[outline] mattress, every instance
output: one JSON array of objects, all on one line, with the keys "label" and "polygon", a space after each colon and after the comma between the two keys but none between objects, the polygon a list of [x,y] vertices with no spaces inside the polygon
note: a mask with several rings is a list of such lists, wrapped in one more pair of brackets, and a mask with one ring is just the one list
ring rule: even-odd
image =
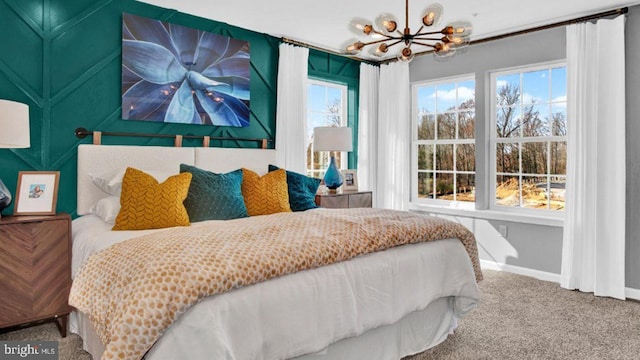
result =
[{"label": "mattress", "polygon": [[[206,298],[183,314],[164,334],[145,357],[151,359],[189,358],[194,359],[283,359],[299,357],[329,357],[340,358],[349,351],[365,351],[377,344],[393,358],[421,351],[442,341],[457,319],[477,305],[480,296],[469,257],[458,239],[445,240],[401,246],[362,256],[343,262],[299,272]],[[89,256],[116,243],[153,231],[110,231],[110,226],[97,217],[88,214],[73,221],[73,244],[72,277]],[[80,313],[72,318],[71,331],[81,333],[87,349],[97,360],[100,356],[102,349],[87,323]],[[375,340],[377,336],[390,337],[389,341]]]}]

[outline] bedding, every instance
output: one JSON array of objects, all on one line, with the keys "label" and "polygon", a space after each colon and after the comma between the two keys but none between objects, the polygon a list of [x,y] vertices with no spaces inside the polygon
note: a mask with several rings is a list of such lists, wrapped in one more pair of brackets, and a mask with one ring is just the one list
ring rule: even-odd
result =
[{"label": "bedding", "polygon": [[[92,257],[75,277],[70,300],[71,304],[89,315],[96,331],[106,345],[105,358],[121,354],[128,358],[140,358],[174,320],[191,305],[207,296],[301,270],[334,263],[404,244],[456,237],[468,252],[467,264],[473,264],[472,274],[481,279],[473,235],[462,226],[441,219],[397,211],[374,209],[351,209],[339,210],[317,209],[298,213],[285,213],[221,222],[193,224],[190,228],[168,229],[119,243]],[[359,324],[352,336],[377,326],[373,324]],[[448,295],[474,298],[473,290],[458,291]],[[151,286],[154,280],[141,278],[144,272],[157,273],[156,286]],[[418,308],[410,308],[391,321],[396,321]],[[200,287],[185,289],[186,283],[193,282]],[[170,270],[153,267],[164,262]],[[181,254],[188,254],[194,261],[187,262]],[[195,250],[191,244],[209,244]],[[333,235],[327,238],[321,235],[327,230]],[[173,275],[162,275],[162,271],[173,271]],[[299,353],[286,353],[287,357],[305,354]],[[167,262],[174,257],[180,265]],[[118,283],[123,283],[123,288],[112,288]],[[322,240],[316,244],[309,241],[317,238]],[[329,339],[325,346],[339,339]],[[155,296],[143,296],[154,291]],[[212,283],[207,278],[218,279]],[[174,285],[175,291],[169,291]]]}]

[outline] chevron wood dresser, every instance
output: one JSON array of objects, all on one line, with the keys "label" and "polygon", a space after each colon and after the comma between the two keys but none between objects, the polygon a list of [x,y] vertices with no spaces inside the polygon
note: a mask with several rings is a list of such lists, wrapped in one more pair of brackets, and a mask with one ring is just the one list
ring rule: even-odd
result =
[{"label": "chevron wood dresser", "polygon": [[68,304],[68,297],[71,285],[71,268],[70,264],[71,248],[71,217],[67,214],[60,214],[53,216],[10,216],[0,218],[0,329],[51,318],[55,319],[62,336],[65,337],[68,317],[71,309]]}]

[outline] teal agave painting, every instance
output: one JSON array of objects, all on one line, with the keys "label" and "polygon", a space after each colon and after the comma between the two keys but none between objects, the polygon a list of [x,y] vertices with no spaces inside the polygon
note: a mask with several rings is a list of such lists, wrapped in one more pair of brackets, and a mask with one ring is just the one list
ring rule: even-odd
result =
[{"label": "teal agave painting", "polygon": [[122,45],[122,118],[126,120],[139,120],[174,123],[243,127],[249,126],[250,75],[249,46],[248,42],[161,21],[124,13],[123,18]]}]

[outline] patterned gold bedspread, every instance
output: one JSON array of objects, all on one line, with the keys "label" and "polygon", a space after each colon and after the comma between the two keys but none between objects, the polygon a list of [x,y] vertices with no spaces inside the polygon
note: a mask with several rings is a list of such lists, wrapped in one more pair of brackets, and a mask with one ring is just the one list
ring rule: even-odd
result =
[{"label": "patterned gold bedspread", "polygon": [[380,209],[317,209],[309,212],[284,213],[233,220],[196,223],[189,227],[174,228],[121,242],[92,256],[74,279],[69,301],[72,306],[89,315],[94,328],[105,346],[104,359],[140,359],[168,327],[185,311],[204,297],[290,273],[343,261],[361,255],[404,244],[459,237],[469,255],[478,281],[482,279],[474,235],[461,225],[438,218],[405,212]]}]

